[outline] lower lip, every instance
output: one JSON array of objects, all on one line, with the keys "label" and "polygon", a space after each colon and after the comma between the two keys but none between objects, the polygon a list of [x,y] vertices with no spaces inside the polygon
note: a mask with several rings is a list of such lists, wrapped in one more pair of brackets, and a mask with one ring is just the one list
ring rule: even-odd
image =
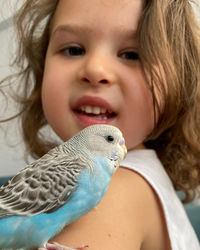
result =
[{"label": "lower lip", "polygon": [[108,124],[110,123],[114,120],[114,116],[113,118],[109,118],[105,120],[101,119],[98,119],[98,118],[94,116],[90,116],[83,114],[75,112],[76,117],[81,125],[81,126],[86,127],[91,125],[100,124]]}]

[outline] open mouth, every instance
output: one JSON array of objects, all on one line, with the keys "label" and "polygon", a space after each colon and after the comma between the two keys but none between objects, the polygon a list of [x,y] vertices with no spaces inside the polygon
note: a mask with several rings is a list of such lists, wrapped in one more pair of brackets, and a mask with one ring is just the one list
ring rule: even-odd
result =
[{"label": "open mouth", "polygon": [[85,127],[90,125],[99,124],[108,124],[114,120],[117,116],[117,113],[113,111],[113,108],[104,98],[91,96],[84,96],[79,99],[78,100],[74,106],[73,110],[76,117],[81,125],[81,126]]},{"label": "open mouth", "polygon": [[83,115],[96,119],[105,121],[113,118],[117,115],[113,112],[104,108],[99,107],[97,106],[93,106],[85,105],[83,106],[82,106],[76,110],[77,114]]}]

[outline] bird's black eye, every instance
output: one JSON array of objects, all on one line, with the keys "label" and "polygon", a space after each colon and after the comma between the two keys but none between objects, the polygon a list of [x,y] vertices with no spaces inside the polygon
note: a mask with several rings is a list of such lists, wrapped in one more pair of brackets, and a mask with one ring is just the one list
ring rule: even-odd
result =
[{"label": "bird's black eye", "polygon": [[110,135],[109,134],[106,138],[107,141],[109,142],[113,142],[114,141],[114,137]]}]

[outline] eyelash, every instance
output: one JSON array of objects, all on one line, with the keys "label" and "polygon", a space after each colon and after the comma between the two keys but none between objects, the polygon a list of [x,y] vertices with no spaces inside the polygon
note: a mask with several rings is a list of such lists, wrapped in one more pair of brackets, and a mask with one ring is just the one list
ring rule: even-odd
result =
[{"label": "eyelash", "polygon": [[85,50],[79,46],[71,45],[73,46],[71,46],[61,49],[60,53],[64,55],[65,56],[72,57],[76,56],[75,57],[81,56],[85,54]]},{"label": "eyelash", "polygon": [[121,58],[123,59],[130,60],[134,60],[134,61],[139,59],[139,56],[137,52],[131,51],[126,51],[122,53]]},{"label": "eyelash", "polygon": [[[74,45],[67,47],[60,50],[60,53],[65,56],[70,57],[77,57],[85,55],[86,52],[85,51],[82,47]],[[127,60],[134,60],[134,61],[139,59],[139,56],[137,52],[131,51],[126,51],[119,54],[120,59],[121,58]]]}]

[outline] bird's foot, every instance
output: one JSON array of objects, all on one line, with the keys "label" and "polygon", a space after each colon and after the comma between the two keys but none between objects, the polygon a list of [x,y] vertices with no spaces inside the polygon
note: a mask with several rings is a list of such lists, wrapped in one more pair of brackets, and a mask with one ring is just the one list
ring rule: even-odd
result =
[{"label": "bird's foot", "polygon": [[69,247],[61,245],[55,242],[53,243],[47,243],[46,242],[45,247],[41,248],[38,249],[41,250],[82,250],[87,247],[88,247],[88,245],[84,245],[75,247]]}]

